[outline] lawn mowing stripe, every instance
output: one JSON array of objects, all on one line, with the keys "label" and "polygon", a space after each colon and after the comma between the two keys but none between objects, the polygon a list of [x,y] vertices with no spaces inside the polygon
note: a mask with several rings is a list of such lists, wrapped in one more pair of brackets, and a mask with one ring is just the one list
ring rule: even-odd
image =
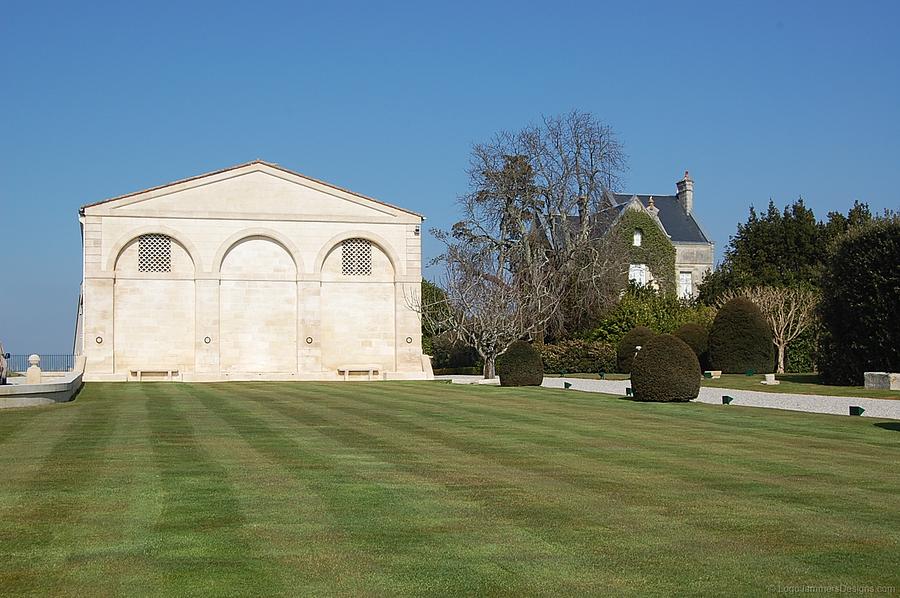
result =
[{"label": "lawn mowing stripe", "polygon": [[[453,391],[468,397],[468,401],[452,405],[456,409],[472,409],[472,396],[482,399],[492,398],[502,400],[505,410],[538,411],[544,416],[571,419],[571,412],[557,408],[558,405],[596,406],[596,401],[607,401],[603,406],[605,412],[620,413],[628,417],[630,426],[639,428],[662,424],[685,428],[701,423],[707,431],[733,432],[738,425],[742,432],[755,432],[789,449],[791,447],[783,442],[797,436],[809,436],[810,428],[818,423],[825,424],[816,428],[816,441],[839,443],[843,452],[851,456],[865,459],[869,457],[866,446],[847,446],[847,432],[856,435],[863,444],[872,444],[873,438],[868,429],[870,423],[838,416],[822,414],[803,414],[787,411],[771,411],[761,418],[758,409],[749,407],[729,407],[727,418],[723,421],[721,407],[698,403],[682,404],[664,404],[642,403],[627,399],[613,400],[611,396],[543,388],[526,388],[510,395],[511,389],[453,385]],[[431,396],[440,403],[441,394],[436,385],[423,385],[417,392],[419,400],[427,400]],[[873,443],[877,446],[888,444],[900,445],[900,439],[894,440],[889,436],[883,436],[884,443]],[[529,414],[516,411],[516,419],[529,420]],[[771,419],[778,422],[780,431],[771,430]],[[832,432],[828,429],[836,423],[840,425],[840,432]],[[584,425],[595,426],[594,422],[587,421]]]},{"label": "lawn mowing stripe", "polygon": [[[427,467],[420,466],[419,452],[412,449],[409,443],[402,443],[371,432],[373,428],[384,427],[363,418],[341,417],[342,413],[329,407],[337,392],[336,388],[330,394],[329,401],[319,401],[289,402],[252,399],[299,422],[315,425],[323,433],[356,450],[362,450],[389,461],[397,467],[426,481],[444,486],[451,492],[462,492],[470,500],[484,504],[486,500],[490,502],[487,510],[502,513],[504,518],[524,529],[528,529],[548,545],[559,546],[555,534],[560,524],[572,524],[584,516],[583,511],[560,504],[543,504],[540,508],[542,514],[552,510],[552,516],[542,525],[536,525],[539,513],[530,512],[528,506],[524,504],[517,507],[510,501],[489,493],[480,493],[470,487],[477,480],[460,471],[453,470],[446,463],[460,460],[453,457],[464,456],[471,461],[483,461],[478,465],[491,472],[490,480],[499,480],[495,485],[514,488],[528,494],[532,485],[521,479],[520,474],[534,482],[541,475],[536,473],[516,472],[513,476],[509,470],[476,453],[471,454],[453,455],[454,449],[447,456],[447,460]],[[594,497],[592,492],[583,495]]]},{"label": "lawn mowing stripe", "polygon": [[[311,487],[319,499],[328,505],[330,513],[326,514],[335,530],[329,535],[335,544],[331,549],[345,558],[349,555],[355,562],[356,574],[365,573],[372,574],[384,559],[413,555],[422,550],[421,540],[431,529],[418,526],[409,515],[427,499],[428,489],[409,485],[399,488],[371,482],[372,472],[356,471],[349,476],[344,473],[351,465],[345,460],[339,460],[306,448],[303,437],[321,435],[317,430],[303,427],[299,434],[289,435],[271,428],[262,414],[269,411],[260,405],[244,402],[239,409],[216,398],[216,389],[192,387],[189,392],[230,424],[255,449],[279,462],[285,469]],[[461,579],[469,580],[464,588],[467,592],[488,593],[496,591],[501,587],[488,576],[479,575],[479,571],[466,567],[462,559],[454,557],[446,544],[444,558],[457,561],[450,566],[432,567],[432,585],[447,588],[454,582],[457,590]],[[365,512],[361,521],[356,501],[347,502],[346,489],[347,485],[354,485],[365,491]],[[407,580],[405,584],[396,580],[386,580],[388,590],[395,591],[401,588],[419,593],[424,590]],[[360,586],[345,588],[355,593],[373,589]],[[250,395],[255,389],[243,385],[242,391]],[[382,479],[387,472],[378,467],[377,476]],[[393,530],[385,535],[384,528],[389,521]],[[340,579],[339,583],[354,580],[345,576]],[[256,406],[252,411],[242,406]],[[379,530],[374,535],[368,529]]]},{"label": "lawn mowing stripe", "polygon": [[[9,433],[0,444],[0,465],[7,469],[7,475],[3,480],[8,487],[23,485],[19,482],[33,479],[40,471],[40,466],[44,457],[51,451],[61,430],[72,423],[78,411],[67,406],[61,405],[39,410],[42,413],[29,413],[24,409],[17,410],[17,413],[0,413],[0,421],[10,420]],[[0,506],[11,501],[8,499],[0,501]],[[0,492],[5,488],[1,485]]]},{"label": "lawn mowing stripe", "polygon": [[[26,501],[27,507],[21,503],[14,516],[14,523],[0,534],[0,545],[15,545],[17,549],[6,556],[17,565],[6,564],[0,576],[0,588],[7,588],[19,592],[42,592],[62,581],[57,575],[65,579],[65,561],[78,553],[64,539],[80,519],[85,506],[91,503],[95,483],[103,468],[102,454],[112,432],[117,414],[115,405],[100,403],[87,403],[71,407],[72,415],[61,429],[51,450],[43,457],[39,471],[25,484],[22,500]],[[45,562],[45,570],[35,569],[33,561]]]},{"label": "lawn mowing stripe", "polygon": [[[561,525],[567,528],[576,528],[580,530],[575,537],[567,538],[567,543],[575,553],[580,555],[578,545],[589,541],[592,537],[595,544],[589,548],[585,547],[583,558],[594,556],[594,566],[599,561],[606,564],[620,561],[622,569],[627,568],[632,557],[620,545],[609,546],[606,554],[597,551],[597,544],[602,544],[602,526],[599,529],[588,520],[589,512],[585,509],[581,509],[576,505],[572,510],[582,514],[580,518],[565,517],[566,513],[553,511],[546,527],[550,543],[558,532],[555,528]],[[487,511],[499,509],[505,511],[506,516],[512,515],[524,527],[536,528],[533,521],[540,518],[541,513],[525,513],[521,509],[517,512],[513,503],[520,497],[512,496],[498,497],[501,502],[494,502]],[[590,571],[592,562],[584,562],[577,568],[579,572]],[[636,538],[641,538],[641,525],[632,521]],[[466,485],[473,480],[461,478],[459,485],[462,491],[467,491]],[[415,452],[406,452],[402,461],[414,461]],[[497,492],[487,492],[475,499],[493,498]],[[678,553],[674,546],[663,550],[666,553]],[[745,570],[745,564],[736,564],[735,571]],[[727,565],[727,560],[717,564],[717,568],[721,570]],[[490,469],[490,479],[497,479],[499,475]],[[438,461],[442,464],[450,460],[449,456]],[[548,502],[553,499],[552,493],[544,499]],[[727,546],[722,545],[718,552],[725,552]],[[302,416],[309,421],[310,417],[307,412]],[[552,511],[546,504],[542,511]],[[643,549],[643,543],[638,539],[639,548]],[[578,575],[575,571],[567,572],[568,575]],[[594,532],[599,532],[597,536],[590,537]],[[339,427],[328,425],[326,429]],[[439,465],[435,469],[442,469]]]},{"label": "lawn mowing stripe", "polygon": [[[54,428],[59,426],[59,421],[68,419],[63,415],[67,410],[67,404],[56,404],[43,407],[25,407],[13,409],[0,409],[0,448],[6,443],[14,440],[19,435],[28,434],[32,428],[49,426]],[[68,408],[70,418],[74,412]]]},{"label": "lawn mowing stripe", "polygon": [[253,551],[244,537],[241,529],[246,520],[222,466],[200,446],[195,428],[187,418],[194,414],[172,400],[180,397],[179,386],[162,383],[149,383],[140,385],[146,404],[154,461],[162,482],[165,504],[158,520],[150,531],[156,538],[151,556],[163,575],[166,588],[159,593],[168,594],[202,591],[222,595],[246,595],[252,593],[268,593],[272,585],[272,572]]},{"label": "lawn mowing stripe", "polygon": [[[75,496],[83,512],[55,537],[50,549],[79,559],[56,562],[44,555],[27,564],[45,576],[45,582],[24,587],[36,594],[221,594],[221,584],[205,575],[204,561],[182,587],[163,579],[168,569],[159,557],[172,535],[158,532],[167,480],[156,473],[155,433],[147,415],[160,394],[177,416],[189,422],[190,435],[179,422],[176,437],[219,465],[219,471],[187,455],[192,467],[183,480],[202,506],[209,476],[217,476],[237,500],[244,519],[234,530],[241,545],[223,545],[202,555],[252,580],[254,594],[506,594],[759,595],[767,585],[900,585],[900,543],[894,432],[827,417],[744,415],[731,410],[646,405],[532,389],[437,388],[427,383],[341,384],[241,383],[198,385],[205,400],[194,399],[193,385],[88,385],[77,403],[58,410],[69,417],[90,406],[116,410],[114,432],[94,461],[103,465]],[[0,480],[12,470],[14,486],[27,489],[34,470],[67,429],[62,418],[27,425],[12,436],[0,454]],[[802,494],[826,481],[833,489],[821,497],[824,516],[755,492],[742,463],[755,449],[761,454],[749,469],[771,470],[786,494]],[[311,551],[344,552],[331,536],[310,534],[310,529],[329,530],[332,511],[346,532],[340,539],[366,553],[374,568],[350,559],[326,563],[334,579],[310,586],[303,568]],[[715,454],[710,476],[734,478],[734,501],[682,477],[694,470],[694,460],[733,443],[741,459]],[[853,470],[846,464],[819,463],[822,480],[791,474],[790,461],[815,464],[821,455],[865,454]],[[587,486],[607,481],[646,491],[624,501],[553,479],[569,475]],[[842,485],[862,487],[883,501],[879,528],[865,503],[854,508],[855,488],[844,492]],[[290,503],[313,496],[300,482],[312,478],[330,499],[304,511]],[[261,577],[220,559],[231,549],[264,564]],[[790,513],[801,532],[789,535],[777,519]],[[315,520],[295,526],[290,520],[298,513]],[[299,560],[292,546],[310,544]],[[656,458],[646,443],[656,435]],[[60,503],[72,502],[64,492],[54,497]],[[182,447],[172,445],[169,452],[181,457]],[[121,488],[119,496],[109,497],[109,488]],[[208,535],[227,537],[228,528]],[[549,540],[533,531],[546,530]]]},{"label": "lawn mowing stripe", "polygon": [[[783,543],[786,538],[796,536],[802,532],[802,528],[791,525],[791,521],[788,516],[776,526],[773,521],[769,521],[759,530],[757,535],[763,534],[760,539],[772,534],[773,530],[777,528],[778,532],[776,538],[771,541],[776,544]],[[708,518],[705,514],[705,510],[701,505],[693,510],[695,522],[692,524],[697,525],[697,521],[704,522],[705,527],[708,527]],[[854,534],[854,530],[848,530],[845,525],[840,531],[848,534],[851,536],[856,535],[857,537],[855,541],[857,544],[864,541],[871,544],[872,538],[866,537],[858,532]],[[767,543],[756,541],[758,550],[768,550]],[[852,537],[844,536],[844,543],[854,544]],[[688,511],[682,512],[680,517],[687,517],[691,508],[687,507]],[[372,393],[367,393],[367,403],[373,400]],[[329,421],[345,421],[345,418],[335,417]],[[332,398],[343,393],[339,392],[331,392]],[[316,404],[326,409],[330,409],[330,407],[323,407],[321,402]],[[309,418],[309,413],[304,413],[304,418]],[[740,507],[740,505],[731,505],[731,508]],[[722,541],[728,541],[727,535]],[[689,500],[691,496],[686,496],[685,499]],[[756,503],[759,501],[747,501],[752,503]],[[761,521],[767,521],[764,517]],[[790,508],[788,507],[788,511],[790,515]]]},{"label": "lawn mowing stripe", "polygon": [[149,448],[145,410],[135,385],[108,384],[101,388],[90,384],[79,396],[76,408],[101,408],[115,411],[115,424],[103,449],[96,457],[100,466],[92,480],[93,488],[82,502],[77,519],[60,527],[60,532],[54,539],[54,545],[74,546],[65,562],[56,569],[56,584],[75,595],[91,595],[99,587],[105,588],[106,592],[133,595],[146,592],[155,585],[146,555],[149,550],[146,534],[142,533],[148,521],[152,522],[157,511],[153,499],[158,497],[158,486],[154,484],[154,475]]},{"label": "lawn mowing stripe", "polygon": [[[834,485],[822,484],[819,480],[804,478],[802,487],[788,487],[781,476],[769,479],[760,474],[757,479],[741,482],[741,486],[752,484],[766,488],[768,508],[773,509],[772,501],[784,503],[778,526],[783,533],[790,534],[802,533],[802,529],[794,529],[793,520],[798,509],[818,511],[820,517],[831,519],[837,536],[869,542],[882,519],[890,514],[890,507],[885,504],[890,495],[869,493],[852,488],[840,488],[840,497],[859,512],[862,498],[868,499],[872,525],[861,529],[858,521],[851,527],[841,518],[832,516],[820,503],[835,493]],[[330,403],[336,408],[355,415],[375,420],[406,435],[414,435],[432,440],[437,439],[446,446],[474,454],[491,451],[493,456],[506,466],[521,469],[523,446],[501,447],[495,438],[488,437],[482,427],[471,427],[476,436],[469,434],[462,437],[444,430],[441,421],[437,420],[434,426],[425,426],[413,423],[409,418],[399,416],[384,403],[384,409],[372,409],[371,405],[390,400],[368,396],[365,404],[355,401],[345,393],[334,393],[352,400],[348,403]],[[732,473],[733,462],[720,463],[709,459],[699,466],[685,465],[670,457],[661,461],[665,467],[673,472],[669,477],[698,491],[714,488],[730,494],[721,496],[721,502],[737,508],[742,501],[748,504],[758,503],[760,497],[746,497],[737,493],[734,482],[740,480],[743,472]],[[579,460],[570,457],[589,457],[582,451],[562,452],[562,462],[532,457],[527,460],[527,471],[538,469],[543,475],[601,492],[610,493],[611,486],[631,499],[646,496],[645,488],[638,486],[625,488],[607,483],[586,470],[576,471],[574,476],[568,473]],[[696,519],[709,527],[709,518],[705,505],[698,505],[695,509]],[[558,450],[559,444],[537,442],[542,448],[536,453],[545,455]],[[646,458],[629,464],[646,470],[654,467],[652,459]],[[765,533],[777,522],[770,510]],[[527,445],[534,443],[523,437],[519,440]],[[655,471],[653,475],[663,477],[663,471]],[[563,435],[563,430],[556,428],[554,434]],[[724,486],[720,483],[724,475],[728,480]],[[421,414],[425,417],[434,418],[434,414]],[[567,468],[559,469],[564,462]],[[900,511],[895,511],[895,515],[900,517]]]},{"label": "lawn mowing stripe", "polygon": [[[771,500],[793,503],[802,508],[819,509],[822,488],[833,492],[833,487],[818,479],[808,477],[809,470],[790,466],[782,472],[790,461],[755,464],[749,458],[730,455],[724,460],[721,455],[700,453],[704,444],[667,447],[664,457],[654,452],[654,437],[648,436],[646,441],[626,448],[626,454],[617,456],[623,468],[639,466],[645,469],[656,469],[655,475],[663,475],[679,479],[687,484],[700,484],[707,488],[711,486],[733,496],[723,496],[723,500],[738,500],[734,495],[740,492],[745,494],[748,484],[767,487]],[[447,436],[441,429],[446,422],[431,412],[422,416],[436,421],[436,426],[409,428],[408,418],[400,416],[394,404],[410,404],[410,399],[405,400],[368,393],[366,403],[356,402],[357,392],[349,389],[336,390],[332,394],[333,398],[342,397],[351,402],[344,407],[352,409],[357,415],[379,417],[383,423],[395,422],[394,427],[405,426],[403,433],[415,433],[425,437],[442,437],[445,445],[467,450],[466,443],[475,442],[470,437],[460,441]],[[504,437],[509,437],[512,429],[516,429],[516,439],[527,446],[537,444],[546,449],[563,448],[568,430],[558,427],[551,429],[529,424],[526,429],[503,422]],[[873,494],[864,489],[850,488],[841,490],[847,501],[853,500],[857,509],[862,507],[861,501],[865,501],[874,520],[884,516],[883,495]],[[605,458],[610,456],[605,447],[575,445],[571,443],[567,448],[570,453],[592,458]],[[782,482],[785,476],[804,476],[805,486],[802,494],[781,492]],[[485,418],[481,417],[472,422],[455,421],[484,436]],[[521,446],[503,449],[513,462],[521,459]],[[554,464],[536,458],[528,467],[537,466],[549,471],[553,470]],[[496,434],[485,438],[482,443],[495,450]],[[609,491],[609,485],[594,481],[590,484],[597,490]],[[377,411],[368,408],[369,403],[382,405],[385,409]],[[589,438],[594,443],[599,440],[597,429]],[[780,473],[774,477],[772,465],[777,467]],[[629,423],[622,421],[623,429],[630,428]],[[693,461],[684,462],[686,457],[696,457]],[[564,476],[560,479],[572,481],[571,476]],[[739,463],[744,469],[733,470]]]},{"label": "lawn mowing stripe", "polygon": [[[745,441],[750,435],[765,436],[768,446],[778,446],[783,449],[784,458],[765,463],[764,474],[771,475],[770,467],[774,465],[783,468],[782,475],[807,475],[821,463],[813,454],[806,462],[798,462],[795,454],[798,443],[820,442],[824,449],[837,448],[837,442],[822,439],[818,428],[814,429],[817,435],[810,436],[810,422],[801,430],[792,430],[786,433],[757,428],[748,430],[743,420],[731,427],[717,426],[733,434],[729,444],[717,447],[709,444],[705,439],[712,431],[707,417],[721,417],[720,413],[703,410],[704,405],[668,405],[636,404],[630,401],[615,401],[614,405],[623,404],[628,408],[615,426],[608,426],[611,416],[602,422],[593,422],[586,418],[575,418],[573,413],[562,414],[555,408],[552,416],[568,427],[571,432],[587,438],[596,438],[600,429],[605,437],[626,439],[631,443],[637,442],[633,434],[634,429],[653,433],[640,445],[655,452],[673,432],[689,432],[698,436],[700,440],[694,444],[685,444],[682,436],[679,441],[666,445],[666,450],[674,453],[700,450],[708,453],[719,448],[720,454],[712,453],[712,457],[720,457],[723,452],[731,462],[755,471],[758,452],[755,445]],[[451,408],[455,414],[500,415],[505,421],[504,431],[511,426],[532,423],[542,426],[542,420],[534,416],[525,415],[506,407],[493,409],[481,403],[474,407],[469,403],[454,403]],[[841,473],[859,471],[861,467],[883,465],[877,458],[865,452],[867,446],[849,447],[845,439],[838,447],[847,456]],[[541,410],[548,403],[568,403],[570,393],[563,391],[551,391],[551,395],[536,396],[528,404],[516,405],[516,409],[532,411]],[[579,409],[597,408],[596,401],[611,401],[611,399],[598,398],[579,405]],[[478,388],[485,393],[496,393],[498,389]],[[758,414],[749,413],[746,419],[758,418]],[[547,389],[527,389],[539,393]],[[483,395],[478,397],[485,400],[491,394]],[[400,402],[413,400],[400,398]],[[660,435],[660,428],[667,432]]]},{"label": "lawn mowing stripe", "polygon": [[[869,443],[875,438],[867,430],[869,423],[838,416],[822,414],[801,414],[789,411],[769,411],[766,416],[760,417],[759,409],[748,407],[728,407],[729,419],[721,421],[721,407],[698,403],[680,404],[664,404],[644,403],[623,399],[604,405],[606,411],[634,412],[636,408],[642,409],[642,414],[651,417],[672,415],[681,418],[688,412],[695,419],[703,420],[706,425],[727,431],[732,428],[731,418],[739,419],[745,429],[756,430],[766,434],[770,425],[769,420],[777,420],[786,433],[807,433],[811,421],[829,424],[842,423],[841,431],[833,436],[846,443],[846,431],[852,431],[860,440]],[[471,389],[463,392],[483,398],[493,395],[497,398],[502,398],[504,403],[516,407],[536,408],[532,399],[538,396],[555,399],[541,402],[552,404],[591,404],[598,400],[605,400],[612,395],[542,388],[514,389],[522,391],[511,395],[506,395],[511,389],[455,385],[454,388]],[[434,390],[434,384],[430,390],[424,384],[421,396],[429,394],[439,399],[440,394]],[[831,426],[827,425],[819,433],[822,438],[827,435]],[[882,437],[889,443],[899,443],[887,437]]]},{"label": "lawn mowing stripe", "polygon": [[[829,483],[840,477],[845,483],[848,476],[858,478],[860,486],[842,487],[839,492],[848,502],[853,501],[855,510],[860,508],[860,501],[867,501],[873,520],[884,517],[884,491],[895,486],[887,483],[862,485],[869,479],[865,475],[867,467],[885,468],[884,458],[870,453],[867,459],[856,459],[846,444],[832,447],[825,443],[822,449],[839,451],[847,455],[839,467],[829,463],[829,468],[840,470],[833,473],[824,473],[820,457],[813,451],[797,451],[816,442],[819,438],[810,435],[810,429],[803,430],[803,435],[780,434],[788,443],[781,443],[784,448],[782,458],[759,461],[760,443],[771,449],[773,444],[770,438],[760,439],[755,431],[746,432],[741,426],[731,429],[733,440],[719,448],[708,440],[714,430],[707,430],[706,422],[700,421],[692,413],[684,418],[690,423],[680,429],[698,435],[698,442],[691,442],[680,435],[677,443],[666,443],[654,429],[650,442],[641,443],[642,447],[651,449],[643,453],[651,454],[654,449],[665,448],[665,454],[692,456],[702,466],[698,468],[682,462],[678,467],[679,471],[692,469],[701,475],[713,462],[722,462],[730,478],[748,483],[762,483],[801,478],[806,485]],[[642,413],[636,418],[624,418],[615,425],[631,434],[630,441],[634,442],[634,431],[642,427],[634,420],[644,419]],[[812,423],[826,422],[843,426],[848,422],[827,418]],[[638,405],[628,402],[634,408],[645,410],[651,405]],[[722,414],[707,411],[704,415],[722,418]],[[809,496],[808,503],[815,507],[816,496]],[[900,470],[894,467],[896,481],[900,482]],[[817,434],[820,429],[814,425],[811,430]],[[795,419],[803,419],[802,415],[791,414]],[[664,429],[669,432],[673,426],[666,425]],[[742,470],[732,472],[737,464]],[[587,405],[596,407],[598,403],[592,402]],[[857,449],[871,449],[861,445]],[[754,473],[751,479],[747,472]]]},{"label": "lawn mowing stripe", "polygon": [[[572,566],[567,578],[571,583],[583,582],[587,568],[557,561],[561,554],[570,552],[555,538],[559,522],[572,522],[569,513],[563,510],[542,526],[530,525],[529,514],[523,509],[516,510],[506,496],[491,500],[496,492],[503,493],[508,484],[490,482],[482,483],[467,473],[450,472],[446,466],[426,463],[417,468],[415,453],[362,431],[346,422],[339,422],[319,417],[313,412],[299,408],[296,401],[286,404],[280,400],[263,400],[259,403],[304,425],[310,425],[352,451],[362,451],[376,458],[387,460],[395,467],[418,479],[417,485],[441,486],[450,497],[464,496],[466,502],[478,504],[478,518],[486,517],[493,522],[489,527],[495,527],[497,520],[521,530],[517,535],[527,537],[527,544],[532,547],[524,561],[532,561],[544,566],[560,568],[567,565]],[[497,562],[502,563],[510,570],[523,574],[518,559],[510,559],[504,562],[502,552]],[[548,506],[542,510],[542,514],[553,509]],[[315,402],[306,399],[306,404]],[[576,558],[569,554],[567,558]]]},{"label": "lawn mowing stripe", "polygon": [[[307,447],[297,435],[290,435],[276,429],[247,409],[235,407],[236,401],[232,400],[235,387],[214,385],[185,385],[184,390],[220,421],[229,427],[228,437],[234,451],[250,448],[254,468],[271,464],[290,475],[274,482],[290,488],[280,489],[296,500],[297,510],[294,518],[280,523],[292,532],[305,525],[312,529],[302,532],[309,537],[308,545],[314,544],[313,540],[329,539],[326,550],[319,549],[315,555],[304,551],[304,546],[287,546],[282,554],[272,555],[290,569],[289,575],[301,584],[304,592],[322,591],[328,588],[359,592],[366,588],[342,586],[351,579],[338,575],[342,559],[351,558],[359,570],[371,570],[373,566],[367,553],[350,544],[335,520],[335,515],[321,505],[327,504],[327,496],[322,496],[324,483],[320,480],[324,475],[336,476],[336,467],[314,450]],[[264,489],[268,494],[276,490],[270,482]],[[262,519],[258,525],[273,525],[274,521]],[[243,466],[248,466],[251,458],[244,456]],[[207,425],[204,431],[212,431],[211,426]],[[235,480],[233,484],[240,485],[241,481]],[[308,521],[315,521],[314,527]]]},{"label": "lawn mowing stripe", "polygon": [[108,492],[91,507],[94,515],[92,528],[83,532],[79,542],[82,553],[80,560],[72,563],[73,575],[81,578],[82,594],[91,594],[91,588],[103,587],[118,595],[152,595],[155,589],[162,585],[162,577],[149,557],[154,548],[152,534],[148,533],[163,508],[162,487],[154,466],[146,407],[140,384],[103,383],[86,385],[78,400],[82,405],[92,402],[115,403],[119,411],[117,423],[106,449],[107,470],[101,482]]},{"label": "lawn mowing stripe", "polygon": [[[356,395],[348,396],[349,392],[332,392],[332,399],[341,398],[352,404],[338,404],[331,400],[325,408],[332,413],[331,421],[343,421],[343,417],[335,411],[364,420],[376,422],[383,428],[387,428],[400,433],[387,435],[407,438],[418,437],[431,442],[436,442],[449,449],[463,453],[477,459],[489,454],[492,463],[517,471],[519,475],[532,475],[537,471],[542,476],[589,491],[603,493],[616,500],[636,500],[645,496],[644,488],[631,479],[631,485],[625,485],[618,480],[599,479],[588,471],[572,471],[572,457],[580,458],[587,457],[584,451],[573,451],[573,447],[561,453],[562,461],[569,465],[561,470],[560,463],[540,457],[563,448],[559,443],[546,443],[524,437],[512,446],[501,446],[492,430],[483,425],[469,427],[469,432],[460,434],[455,432],[458,427],[449,432],[440,428],[445,427],[439,419],[434,426],[425,426],[411,422],[409,417],[399,417],[382,410],[375,410],[370,407],[378,401],[370,396],[363,407],[358,407],[353,404]],[[696,484],[696,481],[680,473],[668,475],[664,472],[671,468],[668,464],[658,465],[647,460],[631,462],[619,468],[626,478],[629,468],[650,466],[658,470],[653,475],[669,477],[687,484]],[[532,430],[530,434],[540,434],[542,430]],[[561,430],[557,428],[554,432],[560,434]]]}]

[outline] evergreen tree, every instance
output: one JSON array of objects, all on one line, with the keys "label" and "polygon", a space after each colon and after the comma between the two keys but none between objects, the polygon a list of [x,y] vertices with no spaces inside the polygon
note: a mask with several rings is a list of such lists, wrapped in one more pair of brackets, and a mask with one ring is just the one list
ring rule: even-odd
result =
[{"label": "evergreen tree", "polygon": [[701,301],[712,305],[726,291],[757,286],[780,287],[819,287],[830,245],[849,230],[872,220],[872,216],[867,204],[856,202],[846,216],[838,212],[830,212],[826,223],[819,222],[801,198],[779,211],[771,199],[765,213],[760,214],[751,206],[748,221],[738,225],[737,233],[730,239],[723,262],[715,272],[706,277],[699,289]]}]

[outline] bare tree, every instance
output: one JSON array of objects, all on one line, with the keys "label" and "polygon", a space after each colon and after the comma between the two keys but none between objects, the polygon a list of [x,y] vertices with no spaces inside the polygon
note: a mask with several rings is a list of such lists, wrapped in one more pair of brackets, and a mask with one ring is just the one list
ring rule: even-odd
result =
[{"label": "bare tree", "polygon": [[447,252],[439,259],[446,265],[441,286],[444,294],[433,294],[430,300],[419,297],[407,297],[407,303],[422,316],[424,322],[430,329],[447,331],[458,340],[474,348],[484,360],[483,375],[485,379],[494,379],[496,361],[515,341],[531,339],[557,311],[561,298],[558,286],[560,279],[548,265],[547,260],[535,260],[528,266],[520,266],[514,270],[500,260],[500,252],[471,243],[448,242]]},{"label": "bare tree", "polygon": [[[470,192],[460,199],[465,219],[453,226],[453,236],[458,240],[489,248],[497,253],[499,263],[506,262],[515,253],[521,267],[529,268],[536,264],[544,264],[559,274],[563,283],[560,289],[568,303],[577,305],[576,319],[598,312],[614,301],[625,277],[625,269],[614,244],[601,239],[612,217],[605,191],[618,185],[626,160],[623,149],[611,128],[587,113],[574,111],[566,115],[544,118],[540,124],[515,132],[502,132],[487,143],[473,147],[469,168]],[[564,333],[572,318],[564,308],[546,322],[552,332]]]},{"label": "bare tree", "polygon": [[785,373],[785,355],[787,346],[815,323],[819,296],[814,290],[800,287],[757,286],[724,293],[718,303],[719,307],[734,297],[745,297],[758,306],[768,321],[772,329],[774,343],[777,348],[778,358],[777,373]]}]

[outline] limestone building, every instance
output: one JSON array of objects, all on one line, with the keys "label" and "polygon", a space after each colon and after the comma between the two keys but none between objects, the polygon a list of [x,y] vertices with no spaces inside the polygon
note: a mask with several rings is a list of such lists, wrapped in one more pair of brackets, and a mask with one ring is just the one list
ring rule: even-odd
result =
[{"label": "limestone building", "polygon": [[76,334],[76,352],[86,355],[85,380],[178,379],[188,381],[247,380],[326,380],[351,378],[422,379],[431,376],[430,362],[422,355],[420,319],[408,300],[419,292],[421,277],[421,215],[310,178],[270,163],[256,161],[84,206],[80,210],[83,244],[82,308]]},{"label": "limestone building", "polygon": [[[696,297],[698,286],[714,266],[714,243],[701,227],[694,211],[694,181],[686,170],[683,178],[676,182],[676,195],[647,195],[606,193],[610,206],[609,211],[616,215],[612,220],[613,224],[627,211],[632,210],[646,214],[675,250],[674,278],[676,291],[680,297],[687,299]],[[642,285],[652,285],[661,272],[654,273],[648,264],[635,261],[629,265],[629,279]],[[638,229],[633,231],[633,245],[640,248],[645,231]]]}]

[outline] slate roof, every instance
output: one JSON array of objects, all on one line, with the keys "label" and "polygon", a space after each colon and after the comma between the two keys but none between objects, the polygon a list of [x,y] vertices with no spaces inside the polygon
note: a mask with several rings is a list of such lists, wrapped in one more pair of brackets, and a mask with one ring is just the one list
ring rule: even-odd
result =
[{"label": "slate roof", "polygon": [[[704,233],[692,214],[687,214],[680,204],[676,195],[652,195],[655,206],[659,210],[658,217],[673,242],[700,243],[707,243],[711,242]],[[622,210],[635,194],[612,194],[618,204],[614,209]],[[646,208],[649,204],[650,195],[636,195]]]}]

